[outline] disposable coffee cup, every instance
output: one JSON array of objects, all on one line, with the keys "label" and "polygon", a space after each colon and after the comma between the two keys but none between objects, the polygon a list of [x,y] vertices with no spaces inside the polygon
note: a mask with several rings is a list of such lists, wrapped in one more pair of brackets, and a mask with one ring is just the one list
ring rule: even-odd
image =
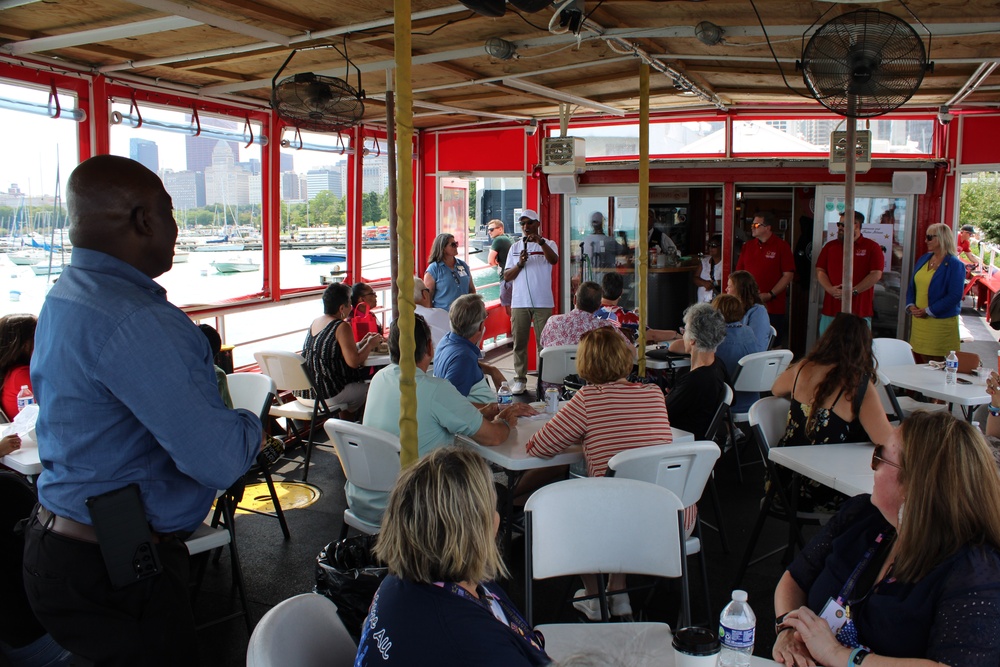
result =
[{"label": "disposable coffee cup", "polygon": [[672,644],[675,658],[674,663],[675,667],[715,667],[718,661],[721,645],[717,633],[702,627],[686,627],[678,630],[674,635]]}]

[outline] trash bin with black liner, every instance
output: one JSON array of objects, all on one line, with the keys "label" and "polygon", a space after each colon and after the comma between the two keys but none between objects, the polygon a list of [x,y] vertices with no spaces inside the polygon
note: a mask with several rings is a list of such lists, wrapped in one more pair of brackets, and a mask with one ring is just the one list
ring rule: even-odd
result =
[{"label": "trash bin with black liner", "polygon": [[325,595],[336,604],[339,616],[355,642],[360,641],[361,629],[375,594],[387,573],[387,568],[379,562],[371,552],[377,536],[356,535],[328,544],[317,557],[315,592]]}]

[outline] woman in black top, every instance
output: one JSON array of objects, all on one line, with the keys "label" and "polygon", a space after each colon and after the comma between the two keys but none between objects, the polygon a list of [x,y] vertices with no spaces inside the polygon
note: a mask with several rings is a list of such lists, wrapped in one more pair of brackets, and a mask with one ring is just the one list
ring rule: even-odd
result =
[{"label": "woman in black top", "polygon": [[681,378],[665,398],[670,422],[673,427],[692,432],[697,440],[703,440],[714,416],[725,395],[725,385],[729,380],[724,364],[716,356],[715,351],[725,338],[726,328],[724,317],[709,303],[699,303],[688,308],[684,314],[685,331],[683,336],[684,350],[691,355],[691,371]]},{"label": "woman in black top", "polygon": [[[326,288],[323,296],[324,314],[313,321],[303,344],[303,354],[320,398],[331,404],[339,403],[347,405],[347,411],[355,413],[363,406],[366,398],[368,385],[363,382],[364,375],[363,366],[369,355],[383,341],[379,333],[367,333],[361,342],[356,342],[350,326],[346,321],[351,313],[351,288],[341,283],[333,283]],[[317,398],[310,392],[296,392],[303,398]]]}]

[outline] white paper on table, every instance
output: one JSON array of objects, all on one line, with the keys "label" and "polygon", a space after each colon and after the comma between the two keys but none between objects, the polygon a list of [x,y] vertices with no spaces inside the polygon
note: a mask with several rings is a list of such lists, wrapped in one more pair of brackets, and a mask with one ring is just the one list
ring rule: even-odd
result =
[{"label": "white paper on table", "polygon": [[21,438],[21,448],[30,447],[36,447],[37,443],[35,439],[35,427],[39,410],[38,404],[31,404],[26,406],[15,416],[14,421],[7,425],[3,430],[2,435],[5,436],[17,433]]}]

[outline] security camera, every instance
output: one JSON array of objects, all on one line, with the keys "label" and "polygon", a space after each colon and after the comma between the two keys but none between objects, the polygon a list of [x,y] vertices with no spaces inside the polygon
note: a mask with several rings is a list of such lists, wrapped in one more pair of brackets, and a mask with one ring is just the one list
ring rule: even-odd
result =
[{"label": "security camera", "polygon": [[954,115],[950,111],[949,106],[941,106],[938,111],[937,117],[939,122],[943,125],[948,125],[954,119]]},{"label": "security camera", "polygon": [[536,119],[532,119],[525,128],[525,132],[527,136],[534,136],[538,129],[538,122]]}]

